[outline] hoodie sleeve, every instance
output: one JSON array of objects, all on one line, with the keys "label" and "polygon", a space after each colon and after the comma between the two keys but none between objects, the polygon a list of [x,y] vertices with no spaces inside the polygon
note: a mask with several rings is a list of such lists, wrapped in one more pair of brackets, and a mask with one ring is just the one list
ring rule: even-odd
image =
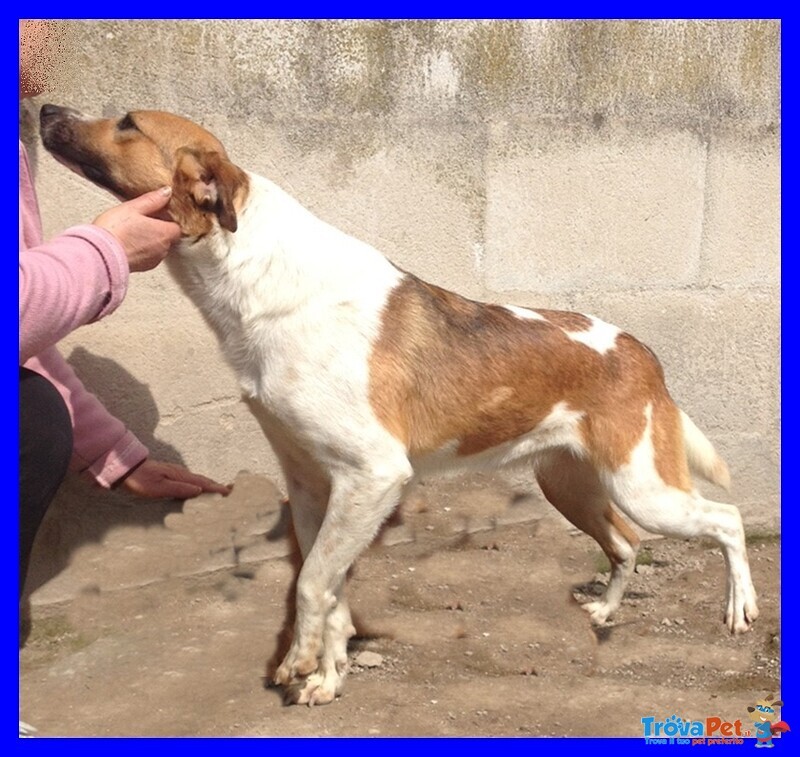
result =
[{"label": "hoodie sleeve", "polygon": [[75,226],[47,243],[23,251],[19,257],[19,330],[20,364],[49,347],[80,326],[101,319],[115,310],[123,300],[127,290],[129,274],[127,259],[118,241],[106,230],[91,225]]}]

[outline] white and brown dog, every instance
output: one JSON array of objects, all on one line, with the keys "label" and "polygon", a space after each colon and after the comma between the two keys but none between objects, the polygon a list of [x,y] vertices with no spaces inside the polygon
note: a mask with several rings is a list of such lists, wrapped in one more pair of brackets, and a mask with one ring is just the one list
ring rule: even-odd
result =
[{"label": "white and brown dog", "polygon": [[40,114],[43,143],[58,160],[125,200],[168,183],[174,188],[169,213],[183,228],[184,238],[167,260],[171,271],[210,324],[282,466],[304,562],[297,583],[297,614],[292,645],[274,677],[294,703],[327,703],[341,692],[346,671],[348,638],[354,633],[343,587],[349,567],[367,547],[415,475],[453,468],[492,468],[518,462],[528,464],[548,500],[574,524],[597,540],[613,565],[604,598],[585,606],[593,621],[601,624],[618,608],[635,563],[638,538],[613,505],[647,531],[674,537],[709,537],[720,545],[728,568],[725,621],[731,632],[745,632],[758,614],[738,509],[704,499],[693,486],[689,470],[727,487],[728,470],[707,439],[670,398],[657,357],[631,335],[590,315],[473,302],[400,270],[375,249],[320,220],[272,182],[234,166],[217,138],[188,120],[164,112],[136,111],[117,119],[90,119],[70,109],[45,105]]}]

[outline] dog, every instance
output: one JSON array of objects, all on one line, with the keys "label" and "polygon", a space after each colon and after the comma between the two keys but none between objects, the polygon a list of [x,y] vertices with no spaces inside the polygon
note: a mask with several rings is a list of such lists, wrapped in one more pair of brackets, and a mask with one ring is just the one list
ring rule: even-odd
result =
[{"label": "dog", "polygon": [[604,597],[584,606],[594,623],[603,624],[617,609],[634,568],[639,539],[618,510],[646,531],[673,537],[706,537],[720,544],[727,567],[725,622],[732,633],[746,632],[758,614],[739,509],[704,499],[693,486],[689,470],[727,489],[728,468],[705,436],[669,396],[660,362],[651,350],[628,333],[591,315],[475,302],[424,281],[400,269],[372,247],[323,222],[271,181],[234,165],[219,140],[196,123],[158,111],[132,111],[120,118],[93,119],[71,109],[45,104],[39,113],[43,145],[58,161],[124,200],[168,184],[174,188],[168,213],[182,228],[183,238],[166,259],[172,274],[215,332],[248,402],[281,464],[303,562],[296,588],[297,613],[292,644],[274,676],[290,703],[324,704],[341,694],[347,670],[347,643],[354,630],[345,595],[345,576],[416,476],[447,469],[485,469],[517,463],[528,464],[546,498],[573,524],[597,540],[613,567]]}]

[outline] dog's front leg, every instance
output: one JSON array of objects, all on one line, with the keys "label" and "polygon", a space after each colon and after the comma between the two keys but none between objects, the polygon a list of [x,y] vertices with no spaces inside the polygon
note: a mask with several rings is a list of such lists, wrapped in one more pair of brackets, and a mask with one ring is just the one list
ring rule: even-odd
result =
[{"label": "dog's front leg", "polygon": [[[342,591],[347,571],[361,552],[371,543],[381,524],[397,505],[405,485],[411,477],[412,469],[406,458],[396,456],[359,467],[343,469],[333,475],[331,495],[325,519],[300,573],[297,586],[297,612],[294,640],[288,653],[275,675],[276,682],[287,686],[287,702],[319,704],[332,701],[341,687],[346,659],[346,645],[351,629],[348,606],[343,602]],[[323,667],[318,672],[320,655]]]},{"label": "dog's front leg", "polygon": [[288,704],[327,704],[341,693],[347,673],[348,660],[347,655],[347,647],[349,639],[355,632],[346,598],[344,596],[344,585],[337,593],[337,604],[327,615],[323,636],[323,645],[318,667],[315,672],[305,678],[298,679],[285,687],[284,701]]}]

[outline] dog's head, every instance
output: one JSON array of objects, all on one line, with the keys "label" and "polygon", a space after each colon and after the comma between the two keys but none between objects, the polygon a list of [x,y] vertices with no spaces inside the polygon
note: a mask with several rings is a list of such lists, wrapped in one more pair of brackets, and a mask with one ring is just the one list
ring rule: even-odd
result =
[{"label": "dog's head", "polygon": [[246,173],[229,161],[223,145],[206,130],[187,119],[161,111],[132,111],[119,118],[91,119],[75,110],[47,104],[39,110],[43,145],[60,162],[125,201],[165,185],[172,185],[173,195],[167,210],[187,236],[202,236],[212,230],[215,222],[228,231],[237,231],[237,215],[247,195],[248,183]]},{"label": "dog's head", "polygon": [[783,706],[782,700],[776,700],[776,695],[772,694],[763,699],[757,700],[753,706],[748,706],[747,709],[755,723],[762,722],[774,722],[780,718],[777,710]]}]

